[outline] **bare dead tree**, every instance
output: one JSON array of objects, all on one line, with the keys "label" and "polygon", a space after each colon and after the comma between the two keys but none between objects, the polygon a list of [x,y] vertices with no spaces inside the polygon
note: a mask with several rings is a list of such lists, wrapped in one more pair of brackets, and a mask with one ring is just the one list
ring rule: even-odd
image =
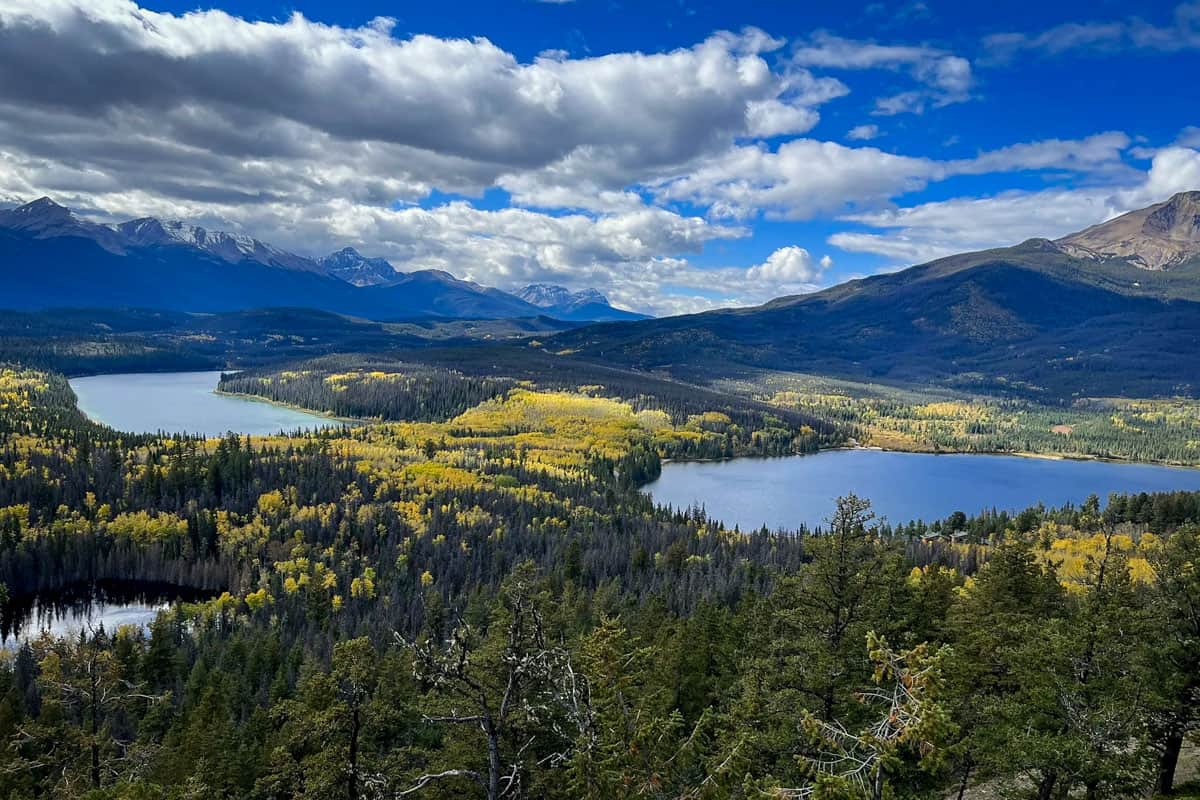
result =
[{"label": "bare dead tree", "polygon": [[524,797],[526,765],[557,766],[566,762],[582,741],[586,747],[593,726],[589,688],[585,677],[577,672],[565,647],[547,642],[546,627],[537,603],[531,571],[518,570],[504,590],[507,618],[501,635],[482,636],[467,623],[459,624],[444,643],[406,639],[397,633],[397,642],[411,653],[417,682],[447,706],[447,713],[424,715],[428,723],[476,728],[483,736],[486,749],[487,770],[456,768],[421,775],[398,797],[414,794],[434,782],[462,777],[480,784],[489,800]]}]

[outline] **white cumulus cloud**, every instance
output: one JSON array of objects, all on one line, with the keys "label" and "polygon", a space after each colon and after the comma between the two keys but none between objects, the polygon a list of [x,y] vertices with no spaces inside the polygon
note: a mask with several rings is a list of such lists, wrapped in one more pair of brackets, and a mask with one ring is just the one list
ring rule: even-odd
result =
[{"label": "white cumulus cloud", "polygon": [[1162,149],[1156,154],[1149,170],[1130,183],[1074,189],[1055,188],[1038,191],[1011,191],[984,198],[960,198],[844,216],[844,221],[857,223],[871,230],[840,231],[829,237],[828,243],[843,250],[881,255],[904,264],[919,263],[955,253],[1012,245],[1030,238],[1056,238],[1122,214],[1164,200],[1177,192],[1193,190],[1200,185],[1200,151],[1176,146]]},{"label": "white cumulus cloud", "polygon": [[833,265],[830,256],[825,256],[819,260],[814,259],[807,249],[797,246],[787,246],[776,250],[770,254],[764,263],[752,267],[747,270],[747,278],[752,281],[791,285],[796,284],[812,284],[819,280],[824,271]]}]

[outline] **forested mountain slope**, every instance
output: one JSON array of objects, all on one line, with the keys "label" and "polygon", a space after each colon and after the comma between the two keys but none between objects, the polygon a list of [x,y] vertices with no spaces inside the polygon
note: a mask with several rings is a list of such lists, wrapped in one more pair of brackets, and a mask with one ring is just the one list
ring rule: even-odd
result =
[{"label": "forested mountain slope", "polygon": [[782,369],[911,384],[937,384],[1029,393],[1037,396],[1190,394],[1200,388],[1200,265],[1193,260],[1166,271],[1141,270],[1122,259],[1078,258],[1048,240],[1031,240],[1018,246],[950,257],[898,272],[849,282],[811,295],[780,298],[759,307],[581,329],[556,336],[551,346],[572,350],[581,356],[689,376],[731,375],[747,368]]}]

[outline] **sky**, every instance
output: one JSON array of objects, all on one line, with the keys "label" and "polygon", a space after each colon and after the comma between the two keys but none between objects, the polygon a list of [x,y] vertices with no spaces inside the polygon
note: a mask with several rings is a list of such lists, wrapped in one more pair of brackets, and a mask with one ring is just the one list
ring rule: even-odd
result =
[{"label": "sky", "polygon": [[758,303],[959,252],[1059,236],[1200,185],[1200,3],[914,1],[837,3],[675,0],[457,0],[453,2],[262,2],[146,0],[4,0],[0,5],[0,203],[15,204],[45,195],[102,221],[155,215],[243,233],[315,257],[349,245],[407,271],[434,268],[508,290],[536,282],[600,289],[618,306],[660,315]]}]

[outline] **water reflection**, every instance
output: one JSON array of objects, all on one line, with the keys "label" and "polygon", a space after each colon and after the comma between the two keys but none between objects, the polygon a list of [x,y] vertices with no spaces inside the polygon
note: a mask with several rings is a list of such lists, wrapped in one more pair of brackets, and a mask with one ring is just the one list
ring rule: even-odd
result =
[{"label": "water reflection", "polygon": [[167,584],[132,582],[103,582],[98,584],[75,586],[59,592],[12,600],[0,610],[0,647],[11,649],[47,633],[57,636],[75,636],[81,631],[105,631],[110,634],[125,625],[147,628],[160,611],[168,610],[173,603],[180,601],[194,602],[203,599],[207,594]]}]

